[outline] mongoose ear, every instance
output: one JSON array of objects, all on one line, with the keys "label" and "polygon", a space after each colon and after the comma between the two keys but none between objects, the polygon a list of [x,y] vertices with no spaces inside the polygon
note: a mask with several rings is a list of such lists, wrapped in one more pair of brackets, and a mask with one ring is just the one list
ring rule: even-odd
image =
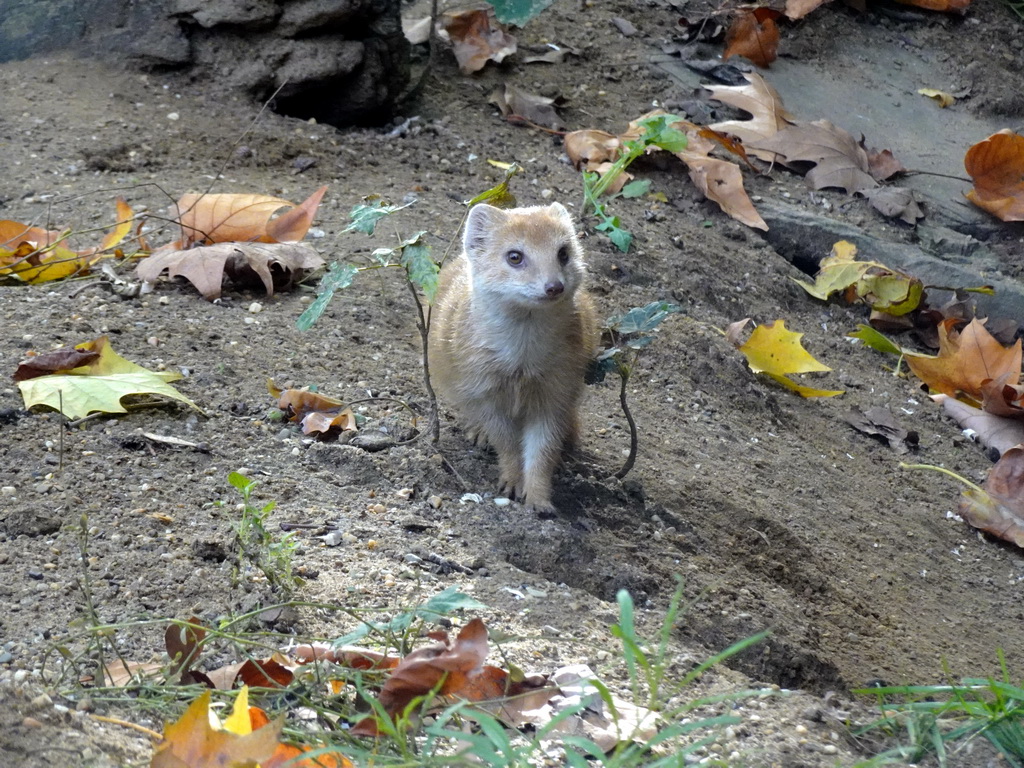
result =
[{"label": "mongoose ear", "polygon": [[564,220],[569,226],[574,228],[575,226],[572,216],[565,206],[558,202],[550,203],[549,209],[554,215]]},{"label": "mongoose ear", "polygon": [[471,256],[486,250],[491,238],[491,231],[507,219],[505,211],[483,203],[474,206],[470,209],[465,226],[463,243],[466,253]]}]

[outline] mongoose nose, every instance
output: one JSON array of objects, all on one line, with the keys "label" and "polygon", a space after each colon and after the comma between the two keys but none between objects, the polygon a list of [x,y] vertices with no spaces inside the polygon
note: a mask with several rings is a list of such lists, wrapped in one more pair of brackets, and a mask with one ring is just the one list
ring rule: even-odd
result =
[{"label": "mongoose nose", "polygon": [[547,296],[553,298],[561,295],[564,291],[564,285],[562,281],[557,280],[546,283],[545,290]]}]

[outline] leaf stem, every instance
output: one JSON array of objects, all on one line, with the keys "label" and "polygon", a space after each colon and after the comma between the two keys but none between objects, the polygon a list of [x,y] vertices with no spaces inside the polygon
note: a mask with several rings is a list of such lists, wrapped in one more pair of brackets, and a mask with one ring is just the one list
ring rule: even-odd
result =
[{"label": "leaf stem", "polygon": [[933,470],[947,475],[955,479],[974,490],[981,493],[988,493],[981,487],[958,474],[946,468],[933,465],[919,464],[907,464],[901,461],[898,466],[903,469],[924,470]]}]

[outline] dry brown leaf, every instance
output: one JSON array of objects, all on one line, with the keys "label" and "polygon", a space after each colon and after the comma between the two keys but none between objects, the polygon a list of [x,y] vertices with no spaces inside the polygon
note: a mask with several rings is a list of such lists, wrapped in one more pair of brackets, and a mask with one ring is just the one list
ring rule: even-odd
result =
[{"label": "dry brown leaf", "polygon": [[1017,444],[1024,443],[1024,421],[988,413],[947,395],[933,395],[932,399],[941,404],[946,413],[956,420],[963,428],[973,430],[979,440],[986,446],[994,449],[1001,455]]},{"label": "dry brown leaf", "polygon": [[869,174],[879,182],[887,180],[895,175],[906,172],[906,169],[888,148],[880,151],[866,148],[863,135],[859,143],[867,154]]},{"label": "dry brown leaf", "polygon": [[493,8],[489,6],[485,9],[475,9],[445,12],[442,17],[442,25],[452,41],[455,57],[463,74],[470,74],[483,68],[488,61],[500,62],[509,55],[516,51],[516,40],[496,20]]},{"label": "dry brown leaf", "polygon": [[726,33],[726,47],[721,58],[726,60],[735,55],[743,56],[759,67],[768,68],[777,57],[777,49],[779,41],[779,30],[775,20],[782,14],[765,6],[752,11],[744,12],[736,16]]},{"label": "dry brown leaf", "polygon": [[[264,195],[250,194],[207,194],[185,193],[175,205],[176,218],[180,225],[182,236],[176,248],[187,248],[194,244],[209,244],[227,242],[295,242],[302,239],[309,227],[327,187],[323,186],[298,206],[289,201]],[[291,209],[275,219],[271,219],[274,213],[286,207]]]},{"label": "dry brown leaf", "polygon": [[564,147],[569,158],[577,170],[583,169],[595,171],[604,163],[614,161],[619,156],[622,142],[617,136],[604,131],[593,129],[570,131],[564,138]]},{"label": "dry brown leaf", "polygon": [[495,104],[506,119],[519,117],[524,118],[531,123],[555,130],[560,130],[566,126],[554,109],[555,99],[532,94],[506,83],[494,90],[489,97],[489,103]]},{"label": "dry brown leaf", "polygon": [[[405,657],[394,669],[379,694],[379,702],[390,716],[404,710],[412,700],[436,690],[440,696],[454,696],[474,701],[496,698],[504,694],[507,674],[493,667],[484,667],[483,662],[488,652],[487,631],[482,621],[478,618],[470,621],[460,632],[454,642],[449,642],[446,635],[436,644],[418,649]],[[366,718],[358,723],[351,731],[357,735],[378,735],[375,718]]]},{"label": "dry brown leaf", "polygon": [[165,269],[170,279],[179,276],[189,280],[208,302],[220,297],[225,274],[237,279],[256,274],[269,296],[274,294],[274,271],[293,277],[296,272],[323,267],[324,261],[311,247],[298,243],[264,243],[226,242],[182,250],[173,250],[154,254],[139,263],[136,273],[143,280],[153,283]]},{"label": "dry brown leaf", "polygon": [[100,357],[100,352],[94,349],[79,349],[74,346],[68,346],[46,353],[31,356],[25,361],[20,363],[12,377],[15,382],[23,381],[41,376],[67,372],[75,368],[87,365]]},{"label": "dry brown leaf", "polygon": [[814,189],[836,187],[852,193],[877,187],[879,183],[870,175],[867,153],[848,132],[826,120],[809,122],[796,121],[770,138],[759,142],[755,149],[777,153],[785,164],[791,167],[799,163],[810,163],[814,166],[806,175],[807,182]]},{"label": "dry brown leaf", "polygon": [[959,512],[970,525],[993,534],[1020,547],[1024,547],[1024,445],[1018,445],[1007,450],[992,468],[981,492],[969,488],[961,494]]},{"label": "dry brown leaf", "polygon": [[357,430],[354,412],[341,401],[307,390],[290,389],[279,393],[278,406],[292,422],[301,423],[304,434],[316,434],[320,436],[336,436],[339,432]]},{"label": "dry brown leaf", "polygon": [[878,187],[873,189],[861,190],[860,194],[867,198],[873,207],[885,216],[892,218],[899,218],[908,224],[913,225],[920,219],[924,218],[924,214],[917,202],[913,191],[907,188],[899,187]]},{"label": "dry brown leaf", "polygon": [[704,195],[718,204],[726,214],[748,226],[765,231],[769,228],[751,202],[743,186],[742,174],[737,164],[728,161],[711,157],[710,153],[717,143],[701,136],[699,130],[687,130],[688,142],[687,149],[676,155],[688,166],[690,179]]},{"label": "dry brown leaf", "polygon": [[162,677],[167,668],[167,661],[136,662],[117,660],[106,665],[101,668],[104,684],[113,687],[123,687],[134,681],[151,681]]},{"label": "dry brown leaf", "polygon": [[783,13],[789,20],[796,20],[802,18],[823,4],[831,0],[786,0],[785,7]]},{"label": "dry brown leaf", "polygon": [[961,393],[977,404],[984,401],[983,387],[988,380],[1005,378],[1003,385],[1017,385],[1021,374],[1022,348],[1020,339],[1010,348],[1002,347],[976,317],[959,333],[952,329],[955,320],[944,321],[939,326],[940,353],[936,357],[906,353],[905,359],[912,372],[933,390],[954,397]]},{"label": "dry brown leaf", "polygon": [[967,151],[964,161],[966,171],[972,178],[975,187],[965,194],[970,201],[1003,221],[1024,221],[1024,135],[1002,131],[973,146]]},{"label": "dry brown leaf", "polygon": [[1010,383],[1011,375],[1007,373],[983,383],[981,388],[982,398],[982,409],[986,412],[1000,416],[1019,419],[1024,419],[1024,385]]},{"label": "dry brown leaf", "polygon": [[756,145],[773,136],[793,122],[793,116],[787,112],[777,91],[757,73],[746,73],[749,86],[708,86],[712,98],[747,112],[751,115],[751,120],[733,120],[720,122],[707,126],[712,130],[738,137],[745,145],[747,152],[770,162],[774,161],[776,153],[757,149]]}]

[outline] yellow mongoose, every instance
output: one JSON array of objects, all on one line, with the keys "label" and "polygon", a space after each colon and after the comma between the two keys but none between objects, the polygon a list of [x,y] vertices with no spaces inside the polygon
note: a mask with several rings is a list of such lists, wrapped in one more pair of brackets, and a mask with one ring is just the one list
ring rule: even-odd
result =
[{"label": "yellow mongoose", "polygon": [[494,446],[499,459],[501,491],[523,502],[534,511],[550,513],[554,508],[550,499],[552,474],[565,444],[578,438],[577,406],[584,389],[584,374],[598,341],[594,302],[583,287],[585,272],[583,254],[570,213],[559,203],[548,205],[504,210],[480,203],[471,209],[465,226],[463,254],[443,268],[432,312],[429,351],[430,372],[441,394],[463,414],[472,439]]}]

